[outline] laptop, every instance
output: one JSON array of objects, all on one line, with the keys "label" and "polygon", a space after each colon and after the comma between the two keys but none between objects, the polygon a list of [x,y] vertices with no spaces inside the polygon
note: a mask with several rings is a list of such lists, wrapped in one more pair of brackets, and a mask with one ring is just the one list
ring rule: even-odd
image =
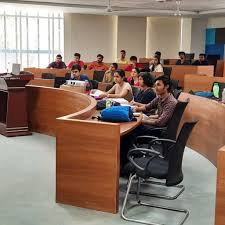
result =
[{"label": "laptop", "polygon": [[20,73],[20,66],[22,65],[14,63],[12,65],[12,74],[15,75],[19,75]]}]

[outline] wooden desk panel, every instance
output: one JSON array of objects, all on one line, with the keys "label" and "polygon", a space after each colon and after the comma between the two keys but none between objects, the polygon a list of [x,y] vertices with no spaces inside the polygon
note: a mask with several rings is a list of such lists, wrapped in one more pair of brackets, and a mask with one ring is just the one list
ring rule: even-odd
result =
[{"label": "wooden desk panel", "polygon": [[195,91],[210,91],[212,90],[212,86],[214,82],[224,82],[225,84],[225,77],[210,77],[205,75],[191,74],[186,74],[184,78],[184,90],[185,92],[189,92],[190,90]]},{"label": "wooden desk panel", "polygon": [[120,158],[119,154],[120,134],[120,128],[119,124],[103,123],[84,121],[67,121],[59,119],[58,124],[56,158],[56,201],[62,203],[70,204],[75,206],[115,213],[118,211],[119,188],[119,178]]},{"label": "wooden desk panel", "polygon": [[165,67],[172,67],[171,79],[178,80],[179,80],[179,86],[184,87],[184,78],[185,74],[204,74],[209,76],[213,76],[214,72],[214,66],[194,66],[186,65],[188,66],[179,65],[181,66],[175,65],[165,65]]},{"label": "wooden desk panel", "polygon": [[225,61],[223,60],[217,60],[217,62],[215,74],[216,77],[225,77]]},{"label": "wooden desk panel", "polygon": [[39,79],[41,78],[37,79],[39,78],[32,80],[27,84],[32,85],[39,86],[50,87],[54,87],[54,79]]},{"label": "wooden desk panel", "polygon": [[224,147],[220,149],[218,153],[217,170],[217,186],[216,201],[215,220],[215,225],[224,225],[225,219],[225,145]]},{"label": "wooden desk panel", "polygon": [[56,75],[57,76],[61,77],[65,77],[66,73],[70,72],[70,70],[64,69],[56,69],[40,68],[24,68],[24,71],[29,72],[34,74],[34,78],[42,78],[42,73],[51,73]]},{"label": "wooden desk panel", "polygon": [[199,120],[192,133],[190,137],[187,145],[191,148],[197,151],[212,162],[216,167],[217,157],[217,153],[220,148],[225,145],[225,105],[209,99],[196,96],[185,93],[182,93],[179,98],[179,100],[183,101],[189,98],[190,102],[185,110],[182,120],[182,122],[191,120],[195,119]]},{"label": "wooden desk panel", "polygon": [[83,94],[69,91],[56,88],[42,87],[35,86],[31,85],[26,86],[28,98],[28,110],[29,124],[30,128],[34,131],[51,135],[56,136],[56,118],[66,115],[76,113],[74,112],[79,112],[91,106],[94,110],[97,102],[92,98]]}]

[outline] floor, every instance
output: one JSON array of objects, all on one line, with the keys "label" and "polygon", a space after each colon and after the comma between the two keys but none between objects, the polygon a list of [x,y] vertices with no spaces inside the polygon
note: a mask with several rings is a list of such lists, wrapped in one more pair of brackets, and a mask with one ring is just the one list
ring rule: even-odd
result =
[{"label": "floor", "polygon": [[[32,136],[9,138],[0,135],[0,179],[1,183],[0,188],[0,225],[99,225],[103,225],[136,224],[125,221],[120,218],[120,214],[111,214],[64,205],[55,203],[55,138],[35,133]],[[171,201],[159,200],[144,197],[145,200],[172,206],[180,207],[189,209],[190,215],[184,225],[214,225],[214,220],[215,198],[216,168],[206,159],[194,151],[187,148],[185,152],[183,166],[185,191],[177,200]],[[179,218],[179,214],[169,214],[162,211],[142,208],[140,209],[134,209],[130,212],[130,216],[136,216],[157,222],[165,223],[169,225],[176,224]],[[124,193],[126,180],[121,179],[120,206],[122,203]],[[157,189],[152,187],[151,190]],[[158,191],[165,191],[161,189]]]}]

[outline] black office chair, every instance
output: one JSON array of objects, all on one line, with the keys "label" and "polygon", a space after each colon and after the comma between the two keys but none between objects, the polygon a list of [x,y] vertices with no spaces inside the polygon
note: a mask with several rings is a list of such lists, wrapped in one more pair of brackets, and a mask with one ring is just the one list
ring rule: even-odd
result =
[{"label": "black office chair", "polygon": [[164,75],[168,77],[169,78],[170,78],[172,71],[172,67],[163,67],[163,71]]},{"label": "black office chair", "polygon": [[56,75],[51,73],[42,73],[42,79],[55,79]]},{"label": "black office chair", "polygon": [[93,76],[93,80],[95,80],[99,82],[103,82],[102,81],[104,77],[105,71],[94,71]]},{"label": "black office chair", "polygon": [[91,80],[88,82],[90,82],[92,89],[98,89],[98,84],[99,82],[95,80]]},{"label": "black office chair", "polygon": [[[161,139],[162,142],[170,142],[172,145],[170,149],[169,155],[168,159],[163,158],[158,152],[153,149],[136,148],[131,150],[128,154],[128,158],[130,162],[125,166],[125,169],[130,175],[127,187],[127,189],[122,208],[121,213],[122,218],[128,221],[147,224],[157,225],[157,223],[154,223],[143,220],[134,219],[126,216],[125,214],[126,206],[133,180],[136,179],[138,180],[137,191],[136,200],[137,198],[137,204],[131,207],[137,206],[136,207],[144,206],[156,208],[177,212],[184,213],[184,217],[182,219],[179,223],[179,225],[183,224],[187,218],[189,214],[188,210],[169,207],[146,203],[142,202],[140,198],[141,181],[142,179],[147,180],[150,178],[163,179],[167,180],[165,186],[175,186],[182,182],[183,178],[182,165],[183,155],[186,144],[192,130],[197,122],[186,122],[183,126],[176,141],[168,139]],[[152,144],[157,141],[153,139]],[[127,208],[127,212],[129,211]]]}]

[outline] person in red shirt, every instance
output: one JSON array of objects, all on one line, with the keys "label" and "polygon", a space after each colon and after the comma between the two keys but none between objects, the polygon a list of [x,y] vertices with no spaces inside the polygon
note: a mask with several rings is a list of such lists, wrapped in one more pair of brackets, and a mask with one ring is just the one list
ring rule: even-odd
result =
[{"label": "person in red shirt", "polygon": [[131,56],[130,59],[130,63],[125,69],[125,71],[128,71],[131,72],[133,68],[134,70],[137,66],[137,57],[135,56]]},{"label": "person in red shirt", "polygon": [[81,56],[79,53],[75,53],[74,56],[74,60],[69,63],[67,67],[67,69],[70,69],[74,66],[72,65],[78,64],[83,70],[84,66],[84,62],[80,60]]},{"label": "person in red shirt", "polygon": [[106,71],[110,68],[105,64],[104,64],[103,60],[104,56],[100,54],[98,54],[97,57],[97,61],[92,62],[88,67],[89,70],[102,71]]}]

